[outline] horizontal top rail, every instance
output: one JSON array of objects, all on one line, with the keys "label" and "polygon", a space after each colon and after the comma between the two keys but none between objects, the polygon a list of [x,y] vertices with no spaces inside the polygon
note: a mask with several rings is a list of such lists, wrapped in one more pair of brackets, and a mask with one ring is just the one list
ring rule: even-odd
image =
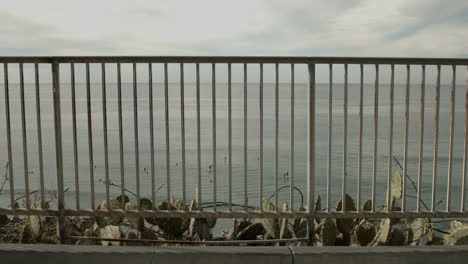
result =
[{"label": "horizontal top rail", "polygon": [[388,57],[299,57],[277,56],[0,56],[0,63],[273,63],[296,64],[404,64],[439,65],[468,65],[468,58],[422,58]]}]

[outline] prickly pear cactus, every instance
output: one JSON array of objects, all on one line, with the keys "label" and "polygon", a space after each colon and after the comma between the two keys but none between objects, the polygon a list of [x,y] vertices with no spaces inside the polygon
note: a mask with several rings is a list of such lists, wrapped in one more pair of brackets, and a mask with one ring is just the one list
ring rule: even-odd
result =
[{"label": "prickly pear cactus", "polygon": [[[296,238],[302,238],[306,237],[307,231],[307,219],[305,218],[295,218],[294,221],[293,226],[294,234]],[[306,211],[306,209],[304,208],[299,208],[298,212],[299,211]]]},{"label": "prickly pear cactus", "polygon": [[367,200],[363,206],[362,209],[362,211],[372,211],[372,202],[371,200]]},{"label": "prickly pear cactus", "polygon": [[374,246],[376,246],[387,245],[390,237],[391,229],[391,221],[389,218],[385,218],[381,220],[378,231],[377,231],[376,235],[372,241],[369,245]]},{"label": "prickly pear cactus", "polygon": [[376,230],[375,226],[371,222],[366,219],[362,219],[359,223],[353,230],[352,237],[351,239],[353,244],[356,244],[362,246],[367,246],[374,238],[376,234]]},{"label": "prickly pear cactus", "polygon": [[461,223],[463,222],[456,221],[452,221],[448,229],[449,234],[444,235],[443,238],[443,244],[448,245],[468,245],[468,225]]},{"label": "prickly pear cactus", "polygon": [[405,234],[402,230],[398,228],[394,228],[392,232],[391,232],[389,244],[391,246],[402,246],[406,244],[407,239]]},{"label": "prickly pear cactus", "polygon": [[322,245],[325,246],[331,246],[335,245],[336,238],[337,232],[337,226],[334,219],[328,218],[324,218],[318,226],[317,229],[319,232],[319,239]]},{"label": "prickly pear cactus", "polygon": [[[190,218],[157,218],[145,217],[146,221],[151,224],[156,225],[163,231],[166,237],[171,239],[176,238],[181,238],[182,234],[186,232],[189,227],[190,222]],[[174,205],[170,204],[166,201],[162,201],[157,208],[159,210],[176,210],[179,208],[183,209],[183,201],[174,201]],[[151,200],[150,202],[147,198],[143,198],[140,202],[143,209],[148,208],[152,208]],[[144,202],[143,199],[147,199]]]},{"label": "prickly pear cactus", "polygon": [[[142,217],[134,216],[128,216],[127,219],[128,221],[134,229],[141,230],[144,228],[144,220]],[[136,206],[130,203],[126,203],[124,209],[127,210],[136,210]]]},{"label": "prickly pear cactus", "polygon": [[[348,245],[350,241],[350,235],[355,225],[355,219],[337,219],[336,222],[339,231],[343,234],[343,238],[346,245]],[[345,211],[356,211],[356,207],[354,202],[351,196],[347,194],[346,194],[345,198],[346,200],[345,207]],[[336,209],[338,211],[342,211],[342,201],[340,198],[340,200],[337,204]]]},{"label": "prickly pear cactus", "polygon": [[395,172],[391,183],[391,196],[394,198],[398,200],[402,198],[403,180],[401,175],[399,172]]},{"label": "prickly pear cactus", "polygon": [[[279,237],[280,239],[284,239],[291,238],[292,236],[291,232],[289,229],[288,220],[287,218],[284,218],[280,219],[280,228]],[[289,204],[285,203],[283,205],[283,211],[288,211],[288,205]]]},{"label": "prickly pear cactus", "polygon": [[[116,216],[106,217],[96,216],[95,219],[99,226],[102,227],[109,225],[113,225],[117,226],[121,224],[125,217],[121,216]],[[116,199],[111,198],[110,200],[110,204],[108,205],[106,200],[102,201],[97,208],[98,209],[104,210],[109,209],[121,209],[123,208],[120,202]]]},{"label": "prickly pear cactus", "polygon": [[[99,237],[102,238],[109,238],[116,239],[120,238],[121,235],[119,226],[109,225],[99,229]],[[101,241],[102,245],[107,246],[109,245],[118,246],[120,245],[120,242],[116,241]]]},{"label": "prickly pear cactus", "polygon": [[[278,219],[268,218],[258,218],[251,221],[254,223],[261,223],[263,227],[265,230],[267,236],[275,239],[279,238],[279,223]],[[263,198],[262,202],[262,206],[264,211],[274,211],[275,207],[272,202],[268,199],[267,198]]]},{"label": "prickly pear cactus", "polygon": [[408,244],[413,245],[417,245],[421,239],[423,237],[428,233],[431,228],[431,224],[429,219],[425,218],[418,218],[414,219],[411,219],[407,220],[407,224],[409,228],[408,237]]}]

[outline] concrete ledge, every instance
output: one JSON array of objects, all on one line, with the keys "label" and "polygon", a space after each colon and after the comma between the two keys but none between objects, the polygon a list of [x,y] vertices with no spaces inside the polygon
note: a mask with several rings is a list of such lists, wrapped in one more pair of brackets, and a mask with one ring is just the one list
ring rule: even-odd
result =
[{"label": "concrete ledge", "polygon": [[437,263],[468,263],[468,246],[415,246],[413,247],[319,247],[315,248],[305,247],[297,247],[291,248],[294,256],[294,263],[323,263],[332,264],[336,263],[357,264],[369,263],[376,264],[388,264],[393,263],[397,264],[408,263],[422,263],[426,264]]},{"label": "concrete ledge", "polygon": [[105,264],[110,263],[114,264],[125,263],[135,264],[144,263],[205,263],[228,264],[249,264],[278,263],[284,264],[301,263],[330,263],[363,264],[367,263],[378,264],[396,263],[400,264],[405,263],[468,263],[468,246],[397,247],[322,247],[318,248],[310,247],[184,247],[115,247],[93,246],[49,245],[0,244],[0,263],[41,263],[90,264],[94,263]]},{"label": "concrete ledge", "polygon": [[0,263],[32,263],[89,264],[95,263],[104,264],[110,263],[114,264],[125,263],[135,264],[146,263],[169,263],[173,264],[184,263],[203,264],[207,263],[228,264],[267,264],[271,263],[292,264],[292,257],[290,249],[286,247],[177,247],[118,247],[59,245],[36,245],[14,244],[0,244]]}]

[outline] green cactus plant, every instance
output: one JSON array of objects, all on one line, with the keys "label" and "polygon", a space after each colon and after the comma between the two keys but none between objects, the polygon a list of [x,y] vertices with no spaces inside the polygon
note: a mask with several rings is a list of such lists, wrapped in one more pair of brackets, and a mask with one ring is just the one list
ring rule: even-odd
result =
[{"label": "green cactus plant", "polygon": [[[306,237],[307,233],[307,219],[305,218],[295,218],[294,221],[293,226],[294,234],[296,238],[302,238]],[[306,211],[306,209],[302,207],[297,211]]]},{"label": "green cactus plant", "polygon": [[389,243],[390,246],[402,246],[406,244],[407,238],[405,234],[402,230],[398,228],[394,228],[392,232],[391,233]]},{"label": "green cactus plant", "polygon": [[363,246],[367,246],[374,238],[376,234],[376,229],[374,225],[374,224],[366,219],[362,219],[359,223],[353,230],[352,237],[352,243],[355,244]]},{"label": "green cactus plant", "polygon": [[334,219],[330,218],[325,218],[320,222],[322,223],[318,224],[317,230],[319,234],[319,239],[322,245],[325,246],[330,246],[335,245],[336,238],[337,232],[337,226]]},{"label": "green cactus plant", "polygon": [[[258,223],[262,224],[267,236],[275,239],[279,238],[279,223],[278,219],[270,218],[259,218],[251,220],[254,223]],[[264,211],[274,211],[275,207],[273,203],[268,199],[263,197],[262,202],[262,206]]]},{"label": "green cactus plant", "polygon": [[[141,230],[144,228],[144,218],[139,216],[127,216],[127,219],[128,221],[134,229]],[[130,203],[126,203],[124,209],[127,210],[136,210],[136,206]]]},{"label": "green cactus plant", "polygon": [[377,231],[376,235],[369,245],[374,246],[376,246],[387,245],[390,237],[391,231],[391,220],[388,218],[383,218],[385,219],[381,219],[381,220],[378,231]]},{"label": "green cactus plant", "polygon": [[446,246],[447,245],[468,245],[468,227],[462,227],[454,230],[449,234],[445,235],[444,234],[443,241]]},{"label": "green cactus plant", "polygon": [[425,218],[418,218],[414,219],[408,219],[406,222],[409,228],[408,237],[407,242],[411,245],[415,245],[419,244],[420,240],[431,230],[431,224],[429,219]]},{"label": "green cactus plant", "polygon": [[[149,217],[145,217],[145,220],[152,225],[156,225],[163,231],[167,238],[180,238],[185,231],[189,228],[190,218],[163,218]],[[185,205],[184,205],[183,201],[170,199],[173,200],[173,204],[171,204],[166,201],[162,201],[157,208],[159,210],[179,210],[183,209]],[[150,200],[146,198],[142,198],[140,201],[141,208],[145,210],[152,210],[153,206]]]},{"label": "green cactus plant", "polygon": [[[356,224],[354,219],[337,219],[336,222],[338,229],[343,236],[344,243],[349,246],[350,240],[350,236],[353,229]],[[356,211],[356,207],[354,202],[352,198],[349,194],[346,194],[345,197],[346,201],[345,206],[345,211]],[[340,200],[337,204],[336,209],[338,211],[342,211],[342,201],[340,198]]]},{"label": "green cactus plant", "polygon": [[[117,226],[121,224],[125,217],[121,216],[111,216],[107,217],[96,216],[95,218],[96,224],[97,222],[100,227],[108,226],[106,225],[112,225]],[[102,201],[98,206],[97,209],[103,210],[110,209],[123,209],[121,202],[119,202],[119,200],[111,198],[112,199],[109,199],[110,204],[108,206],[107,201],[107,200]]]},{"label": "green cactus plant", "polygon": [[[120,227],[118,226],[113,225],[109,225],[99,229],[99,237],[102,238],[106,238],[117,239],[121,237]],[[101,241],[102,245],[107,246],[109,245],[118,246],[120,245],[120,242],[116,241]]]},{"label": "green cactus plant", "polygon": [[[289,229],[288,220],[287,218],[284,218],[280,219],[280,226],[279,237],[280,239],[284,239],[291,238],[292,236],[291,232]],[[289,204],[285,203],[283,205],[283,211],[288,211],[288,205]]]},{"label": "green cactus plant", "polygon": [[401,175],[399,172],[395,172],[391,183],[391,196],[396,199],[399,200],[402,198],[403,180]]}]

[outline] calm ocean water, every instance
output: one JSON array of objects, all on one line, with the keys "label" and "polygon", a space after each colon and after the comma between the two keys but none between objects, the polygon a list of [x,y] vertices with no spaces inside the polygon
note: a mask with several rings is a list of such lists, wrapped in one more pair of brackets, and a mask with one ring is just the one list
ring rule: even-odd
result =
[{"label": "calm ocean water", "polygon": [[[259,110],[258,83],[248,83],[248,197],[250,205],[258,206],[259,184]],[[242,204],[244,195],[243,132],[243,83],[232,83],[233,202]],[[228,127],[227,112],[227,83],[218,83],[216,92],[217,138],[217,185],[218,201],[228,201],[227,146]],[[316,192],[323,196],[326,192],[328,102],[328,84],[317,84],[316,106]],[[78,142],[81,208],[90,208],[90,188],[85,84],[79,82],[76,87],[77,104]],[[171,189],[176,199],[182,196],[181,176],[180,111],[179,83],[169,83]],[[306,106],[307,92],[305,83],[296,83],[295,110],[295,184],[306,196]],[[212,162],[211,99],[211,83],[202,83],[201,87],[202,201],[212,201],[212,175],[207,169]],[[188,199],[194,199],[197,176],[195,83],[185,83],[187,195]],[[151,197],[151,178],[145,170],[150,167],[148,83],[138,82],[138,109],[141,187],[142,196]],[[70,83],[62,83],[62,122],[65,188],[71,188],[66,193],[67,207],[75,207],[74,176]],[[333,111],[332,200],[338,200],[341,193],[343,134],[343,84],[336,83],[333,88]],[[52,190],[56,188],[54,133],[50,84],[41,84],[41,96],[44,162],[44,171],[47,189]],[[383,205],[386,185],[388,151],[389,85],[381,82],[379,96],[379,122],[377,184],[377,205]],[[274,179],[274,83],[264,83],[264,195],[269,196],[273,193]],[[92,118],[95,183],[97,201],[104,199],[105,185],[99,180],[104,178],[104,161],[101,84],[92,83]],[[359,84],[349,84],[348,120],[347,189],[352,196],[356,195],[357,181]],[[450,110],[450,85],[441,85],[440,128],[437,176],[437,201],[446,199]],[[364,84],[364,114],[362,200],[370,199],[373,150],[374,84]],[[434,132],[435,86],[427,84],[426,92],[424,148],[422,186],[423,198],[430,205]],[[164,92],[162,83],[154,83],[154,119],[156,188],[166,183],[166,161],[164,125]],[[123,83],[123,96],[124,150],[126,187],[135,192],[135,178],[132,87],[132,83]],[[13,146],[15,187],[18,193],[24,192],[24,180],[19,85],[11,83],[10,87],[11,123]],[[460,200],[463,146],[464,109],[464,86],[457,86],[454,140],[452,206],[458,208]],[[281,83],[279,103],[279,185],[289,185],[289,179],[282,176],[289,171],[289,151],[290,83]],[[116,83],[107,83],[107,106],[110,179],[120,185],[118,131],[117,92]],[[30,188],[34,190],[39,188],[37,136],[34,87],[31,82],[25,85]],[[408,161],[408,174],[416,182],[418,157],[420,93],[420,86],[414,83],[411,87]],[[405,86],[397,84],[395,89],[393,153],[403,163],[404,103]],[[7,160],[4,95],[2,84],[0,108],[0,163],[4,166]],[[7,206],[9,202],[8,183],[0,196],[0,206]],[[157,192],[157,199],[161,200],[166,198],[166,185]],[[289,190],[283,190],[280,194],[280,202],[289,200]],[[408,197],[408,207],[414,207],[415,200]],[[111,187],[111,192],[117,194],[121,192],[119,188]],[[414,190],[408,184],[408,194],[414,195]],[[296,194],[296,205],[300,204],[300,195]],[[0,175],[5,174],[5,168],[1,168]],[[446,203],[441,203],[438,208],[442,209]]]}]

